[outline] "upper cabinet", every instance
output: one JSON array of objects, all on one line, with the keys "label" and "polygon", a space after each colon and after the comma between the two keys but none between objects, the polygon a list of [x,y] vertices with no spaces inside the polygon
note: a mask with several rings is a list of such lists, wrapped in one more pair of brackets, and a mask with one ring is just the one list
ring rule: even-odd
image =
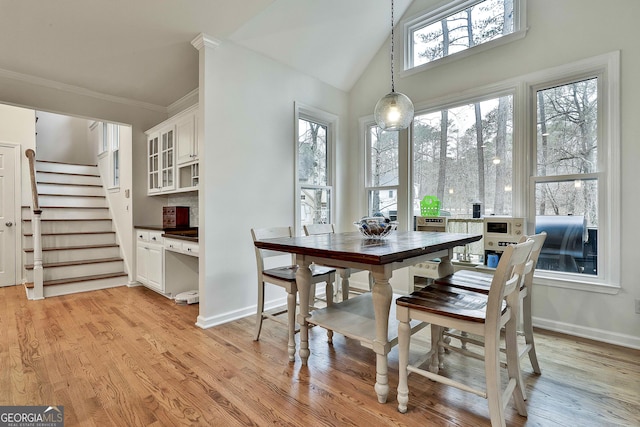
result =
[{"label": "upper cabinet", "polygon": [[197,116],[198,106],[195,105],[172,117],[166,121],[145,132],[147,136],[147,160],[148,182],[147,190],[149,195],[173,193],[187,191],[193,191],[198,189],[199,176],[197,129]]}]

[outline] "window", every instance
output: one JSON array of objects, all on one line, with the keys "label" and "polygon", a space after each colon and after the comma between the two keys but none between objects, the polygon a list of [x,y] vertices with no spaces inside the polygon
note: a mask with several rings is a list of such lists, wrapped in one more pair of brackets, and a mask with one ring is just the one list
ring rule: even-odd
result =
[{"label": "window", "polygon": [[616,293],[620,287],[620,211],[619,51],[585,60],[459,93],[448,99],[441,99],[417,112],[409,132],[386,134],[364,120],[361,126],[365,143],[365,202],[370,214],[380,211],[384,214],[395,210],[410,230],[411,218],[420,213],[420,202],[424,196],[436,196],[440,201],[440,214],[449,216],[449,223],[462,223],[473,216],[473,204],[481,203],[481,215],[505,215],[526,218],[528,234],[547,231],[548,235],[536,272],[536,283],[540,284],[605,293]]},{"label": "window", "polygon": [[297,235],[303,235],[303,225],[333,223],[333,157],[332,142],[334,138],[334,129],[337,118],[327,113],[307,107],[296,105],[296,160],[297,164],[296,173],[296,222],[298,226]]},{"label": "window", "polygon": [[405,70],[425,65],[452,55],[475,48],[476,53],[481,45],[487,48],[524,36],[523,25],[526,8],[525,0],[455,0],[408,21],[404,25],[405,53]]},{"label": "window", "polygon": [[420,202],[426,195],[438,197],[441,213],[450,216],[471,216],[473,203],[480,203],[481,215],[513,215],[512,188],[513,116],[513,95],[508,95],[416,115],[413,124],[413,165],[413,215],[420,215]]},{"label": "window", "polygon": [[120,159],[119,155],[120,137],[120,130],[118,125],[113,124],[111,127],[111,159],[110,163],[111,167],[111,187],[119,187],[120,181]]},{"label": "window", "polygon": [[103,122],[99,145],[100,147],[100,158],[106,157],[108,162],[108,177],[105,178],[109,189],[117,189],[120,184],[120,126],[116,124]]},{"label": "window", "polygon": [[367,215],[372,216],[381,214],[393,220],[397,220],[398,202],[399,170],[399,135],[397,131],[385,131],[376,125],[368,125],[366,139],[366,189],[368,204]]},{"label": "window", "polygon": [[538,269],[593,275],[598,274],[599,184],[600,180],[599,143],[599,77],[594,77],[535,89],[536,117],[536,163],[532,180],[532,190],[534,200],[536,231],[547,231],[548,235],[538,265]]}]

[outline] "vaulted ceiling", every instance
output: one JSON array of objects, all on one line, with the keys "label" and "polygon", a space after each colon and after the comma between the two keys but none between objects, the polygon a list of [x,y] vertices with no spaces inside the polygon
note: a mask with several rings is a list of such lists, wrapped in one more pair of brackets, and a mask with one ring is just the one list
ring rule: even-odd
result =
[{"label": "vaulted ceiling", "polygon": [[[375,54],[388,38],[390,30],[390,0],[46,0],[0,0],[0,74],[35,80],[48,84],[58,83],[99,93],[165,107],[198,87],[198,51],[189,43],[201,32],[224,42],[230,41],[254,50],[345,91],[349,91]],[[413,0],[395,0],[396,23]]]}]

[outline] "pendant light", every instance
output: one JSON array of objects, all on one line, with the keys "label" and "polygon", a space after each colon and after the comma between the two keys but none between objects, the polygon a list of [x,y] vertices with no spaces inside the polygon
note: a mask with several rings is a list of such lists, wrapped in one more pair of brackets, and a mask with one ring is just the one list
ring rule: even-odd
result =
[{"label": "pendant light", "polygon": [[394,1],[391,0],[391,92],[380,99],[375,106],[374,117],[377,124],[382,130],[395,131],[407,128],[413,119],[414,115],[414,106],[410,99],[405,95],[394,90]]}]

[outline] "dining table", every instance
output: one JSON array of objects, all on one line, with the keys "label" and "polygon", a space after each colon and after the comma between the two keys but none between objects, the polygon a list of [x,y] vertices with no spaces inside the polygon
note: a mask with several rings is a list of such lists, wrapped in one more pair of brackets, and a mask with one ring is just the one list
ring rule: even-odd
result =
[{"label": "dining table", "polygon": [[[309,325],[317,325],[350,338],[359,340],[362,345],[372,349],[376,355],[376,381],[374,389],[380,403],[385,403],[389,392],[388,375],[388,353],[397,343],[397,324],[394,300],[401,295],[394,294],[390,281],[394,270],[431,260],[439,257],[438,274],[443,276],[453,273],[451,261],[454,247],[461,246],[480,240],[482,235],[472,234],[421,231],[395,231],[384,238],[368,238],[357,232],[350,232],[258,240],[253,243],[259,248],[294,254],[298,267],[296,275],[300,305],[297,320],[300,326],[300,344],[299,355],[303,365],[307,365],[310,354],[309,345]],[[310,312],[309,299],[311,272],[309,266],[314,263],[320,265],[345,269],[348,273],[350,269],[371,271],[374,283],[371,291]],[[411,326],[419,329],[423,325],[416,323]]]}]

